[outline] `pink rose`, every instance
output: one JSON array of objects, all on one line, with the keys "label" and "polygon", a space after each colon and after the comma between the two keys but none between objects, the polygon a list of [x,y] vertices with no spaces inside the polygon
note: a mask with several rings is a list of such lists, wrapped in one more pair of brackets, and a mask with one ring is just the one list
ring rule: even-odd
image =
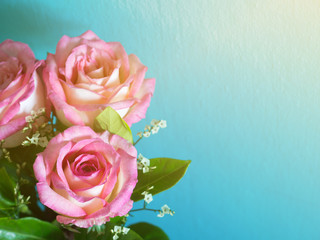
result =
[{"label": "pink rose", "polygon": [[26,126],[26,122],[25,117],[31,114],[31,111],[36,111],[45,106],[45,90],[43,84],[40,79],[37,70],[42,63],[43,62],[37,62],[32,51],[27,44],[10,40],[6,40],[0,44],[0,140],[5,140],[3,147],[14,147],[20,145],[26,136],[21,130]]},{"label": "pink rose", "polygon": [[47,87],[48,95],[55,109],[58,119],[67,126],[76,125],[85,125],[93,127],[93,123],[96,116],[108,106],[116,110],[130,126],[144,117],[154,91],[155,83],[155,79],[144,79],[147,67],[142,64],[136,56],[132,54],[128,56],[120,43],[116,42],[105,42],[92,32],[88,31],[80,36],[71,38],[67,36],[63,36],[57,44],[55,55],[49,53],[46,61],[47,65],[44,71],[44,78]]},{"label": "pink rose", "polygon": [[64,224],[74,224],[77,226],[85,228],[103,224],[113,217],[126,215],[132,207],[133,202],[130,198],[137,181],[137,166],[136,159],[137,153],[135,148],[124,139],[116,135],[112,135],[106,131],[100,135],[94,132],[91,128],[84,126],[74,126],[69,128],[52,139],[45,150],[37,156],[36,160],[33,167],[35,175],[38,181],[37,185],[40,201],[45,205],[61,215],[57,215],[57,221]]}]

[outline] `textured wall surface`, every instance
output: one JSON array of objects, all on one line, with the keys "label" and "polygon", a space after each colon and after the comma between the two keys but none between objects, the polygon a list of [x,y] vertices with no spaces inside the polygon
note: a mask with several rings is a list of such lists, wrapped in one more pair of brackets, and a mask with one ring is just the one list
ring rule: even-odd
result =
[{"label": "textured wall surface", "polygon": [[8,38],[28,43],[38,58],[45,58],[47,51],[54,53],[56,44],[62,35],[77,36],[90,28],[106,41],[120,41],[128,53],[135,53],[148,68],[147,76],[157,78],[156,91],[145,120],[134,126],[135,134],[154,118],[167,119],[168,128],[138,144],[138,150],[148,157],[165,156],[193,160],[185,177],[172,189],[156,196],[151,206],[157,208],[166,203],[176,211],[176,216],[159,219],[151,213],[137,213],[131,222],[146,220],[163,228],[173,240],[182,239],[291,239],[320,239],[319,223],[320,219],[320,23],[320,2],[315,0],[232,0],[199,0],[163,0],[117,1],[113,0],[27,1],[1,0],[0,5],[0,42]]}]

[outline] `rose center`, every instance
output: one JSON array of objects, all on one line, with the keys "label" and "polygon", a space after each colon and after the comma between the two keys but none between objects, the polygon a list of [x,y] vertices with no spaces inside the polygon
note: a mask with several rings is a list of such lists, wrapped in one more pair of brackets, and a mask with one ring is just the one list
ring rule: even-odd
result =
[{"label": "rose center", "polygon": [[74,174],[78,176],[89,176],[100,170],[100,166],[99,161],[95,155],[89,154],[82,154],[78,156],[77,156],[75,160],[71,163],[71,167]]},{"label": "rose center", "polygon": [[96,168],[95,164],[88,163],[84,163],[82,164],[81,165],[79,171],[82,175],[90,175],[92,173],[97,171],[97,166]]}]

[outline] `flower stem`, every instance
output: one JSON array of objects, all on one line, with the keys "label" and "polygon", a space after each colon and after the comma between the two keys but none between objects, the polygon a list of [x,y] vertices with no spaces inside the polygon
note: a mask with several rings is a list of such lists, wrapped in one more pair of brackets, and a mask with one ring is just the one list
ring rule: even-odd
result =
[{"label": "flower stem", "polygon": [[141,208],[139,209],[135,209],[130,211],[130,213],[133,212],[145,210],[149,211],[158,212],[160,211],[156,209],[155,209]]},{"label": "flower stem", "polygon": [[139,139],[135,142],[133,144],[134,147],[143,137],[141,137],[143,136],[139,137]]}]

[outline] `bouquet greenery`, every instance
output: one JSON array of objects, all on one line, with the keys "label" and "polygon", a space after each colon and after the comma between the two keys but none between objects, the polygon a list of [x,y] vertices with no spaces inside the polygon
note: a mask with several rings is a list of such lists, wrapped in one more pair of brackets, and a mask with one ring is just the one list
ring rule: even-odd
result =
[{"label": "bouquet greenery", "polygon": [[[155,78],[145,78],[146,68],[134,54],[128,55],[120,43],[103,41],[90,30],[77,37],[63,36],[58,43],[55,54],[49,54],[45,60],[36,60],[32,50],[24,43],[7,40],[0,44],[0,230],[0,239],[164,239],[169,239],[159,227],[143,222],[127,226],[126,222],[133,212],[145,210],[154,212],[159,218],[167,214],[173,215],[174,211],[165,205],[160,209],[148,209],[148,204],[153,200],[153,196],[175,185],[184,175],[190,162],[169,158],[159,158],[149,159],[136,151],[135,145],[142,139],[156,133],[167,125],[166,120],[154,120],[134,139],[130,127],[144,117],[154,92]],[[142,208],[133,209],[133,202],[142,200]]]}]

